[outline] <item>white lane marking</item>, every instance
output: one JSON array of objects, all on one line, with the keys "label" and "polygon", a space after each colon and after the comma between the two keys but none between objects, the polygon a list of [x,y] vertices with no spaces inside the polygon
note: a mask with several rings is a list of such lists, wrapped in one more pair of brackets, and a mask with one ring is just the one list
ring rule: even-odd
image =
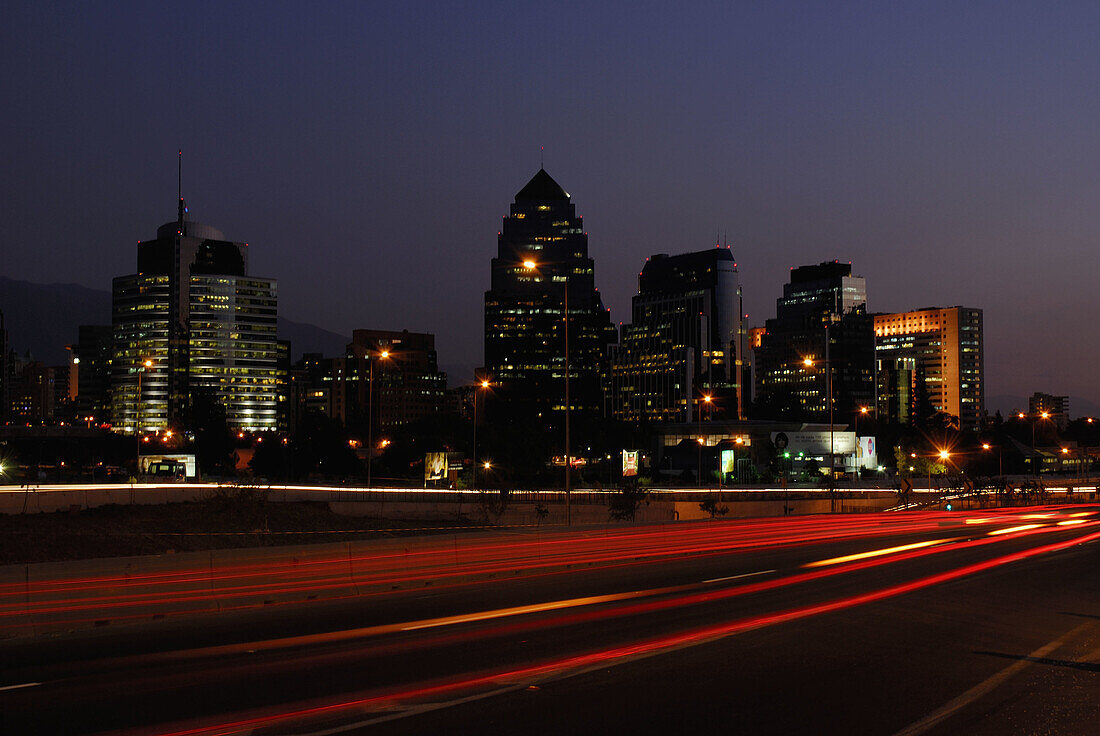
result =
[{"label": "white lane marking", "polygon": [[772,570],[767,570],[748,573],[701,581],[704,583],[712,583],[725,581],[749,577],[765,574],[776,572],[773,568]]},{"label": "white lane marking", "polygon": [[1086,622],[1059,638],[1037,649],[1022,659],[1014,663],[953,699],[940,708],[897,732],[892,736],[916,736],[938,725],[963,708],[991,692],[1017,673],[1033,664],[1033,660],[1043,657],[1060,647],[1069,639],[1086,629],[1094,625]]},{"label": "white lane marking", "polygon": [[0,686],[0,691],[5,691],[14,690],[32,687],[41,685],[43,683],[37,682],[30,682],[21,684],[5,686]]}]

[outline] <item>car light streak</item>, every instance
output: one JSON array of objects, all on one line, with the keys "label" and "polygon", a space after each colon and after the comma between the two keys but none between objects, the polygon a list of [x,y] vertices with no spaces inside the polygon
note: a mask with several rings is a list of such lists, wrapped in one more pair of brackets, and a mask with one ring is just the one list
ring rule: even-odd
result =
[{"label": "car light streak", "polygon": [[[565,565],[606,564],[628,560],[639,562],[688,554],[702,555],[726,553],[733,550],[765,547],[774,548],[812,543],[824,539],[836,540],[897,533],[901,530],[874,528],[855,528],[845,535],[818,522],[810,531],[803,530],[783,536],[754,534],[746,538],[739,532],[732,539],[721,537],[702,543],[692,540],[679,544],[671,544],[669,531],[656,536],[651,549],[623,549],[616,544],[609,550],[604,546],[593,550],[556,557],[544,555],[542,559],[485,563],[457,567],[453,564],[427,567],[417,574],[409,574],[408,570],[386,576],[371,576],[368,570],[348,572],[348,558],[337,558],[313,571],[318,574],[334,569],[340,570],[336,577],[314,577],[294,583],[283,581],[213,588],[213,581],[236,578],[232,575],[197,575],[192,579],[170,581],[183,588],[169,593],[162,591],[130,592],[75,598],[52,598],[47,602],[29,602],[29,594],[57,594],[81,589],[100,590],[96,585],[65,586],[59,591],[49,587],[16,585],[8,594],[9,602],[0,603],[0,619],[13,616],[69,613],[92,609],[117,611],[144,605],[161,605],[230,599],[235,595],[280,595],[345,589],[356,590],[359,586],[404,584],[472,575],[485,575],[545,569]],[[126,588],[151,587],[153,583],[143,580]],[[293,577],[304,574],[296,564],[287,572]],[[274,570],[247,574],[273,576]],[[935,528],[925,523],[912,527],[918,529]],[[516,548],[498,545],[500,551]],[[581,539],[582,546],[595,540]],[[157,580],[162,586],[169,581]]]},{"label": "car light streak", "polygon": [[397,689],[348,700],[314,704],[277,713],[254,711],[235,720],[214,725],[203,725],[165,732],[160,736],[225,736],[247,732],[263,727],[325,715],[330,716],[380,705],[414,701],[464,690],[470,690],[503,683],[528,682],[565,677],[585,668],[613,665],[723,638],[756,629],[838,611],[882,600],[969,576],[1015,562],[1066,549],[1100,539],[1100,531],[1020,551],[861,594],[830,601],[693,629],[682,632],[515,668],[508,668],[457,679],[431,682],[417,688]]},{"label": "car light streak", "polygon": [[807,563],[802,567],[818,567],[844,563],[864,559],[893,554],[910,550],[953,542],[958,538],[931,540],[919,542],[888,548],[859,553]]},{"label": "car light streak", "polygon": [[[553,618],[517,622],[494,628],[488,633],[493,636],[543,631],[550,627],[559,627],[708,603],[775,589],[952,550],[995,544],[1001,540],[983,538],[954,544],[913,550],[889,558],[861,560],[844,566],[802,573],[756,583],[686,595],[690,591],[712,584],[718,580],[672,587],[635,591],[603,597],[554,602],[545,605],[547,611],[580,607],[581,601],[623,603],[591,611]],[[292,648],[306,645],[344,642],[408,630],[487,620],[538,612],[533,606],[472,614],[470,618],[456,616],[419,622],[410,622],[262,641],[257,641],[126,658],[118,661],[145,662],[172,661]],[[485,633],[476,631],[442,636],[381,647],[379,651],[407,654],[413,650],[468,641],[483,637]],[[626,601],[663,595],[674,596],[659,600],[631,603]],[[770,570],[725,578],[738,579],[776,571]],[[1037,534],[1055,531],[1054,527],[1043,527]],[[429,622],[434,626],[418,626]],[[620,596],[619,601],[609,599]]]},{"label": "car light streak", "polygon": [[988,532],[988,536],[993,536],[1009,534],[1034,529],[1044,526],[1040,524],[1027,524],[1025,525],[1018,526],[995,530]]},{"label": "car light streak", "polygon": [[[329,554],[309,560],[287,559],[125,576],[113,575],[0,585],[0,626],[9,629],[95,622],[107,618],[118,621],[148,618],[159,612],[182,615],[301,603],[320,593],[329,599],[388,594],[392,589],[431,584],[438,589],[478,583],[522,579],[559,574],[571,566],[598,565],[605,569],[658,562],[686,555],[699,557],[734,554],[742,550],[781,549],[816,543],[925,532],[939,528],[942,521],[959,522],[952,514],[922,512],[893,518],[886,523],[878,515],[850,518],[808,517],[794,521],[785,519],[741,520],[722,524],[700,523],[608,531],[559,532],[546,538],[478,541],[459,549],[450,537],[425,549],[366,554]],[[1019,517],[1015,512],[986,516],[1002,522]],[[1027,525],[997,532],[1019,532]]]}]

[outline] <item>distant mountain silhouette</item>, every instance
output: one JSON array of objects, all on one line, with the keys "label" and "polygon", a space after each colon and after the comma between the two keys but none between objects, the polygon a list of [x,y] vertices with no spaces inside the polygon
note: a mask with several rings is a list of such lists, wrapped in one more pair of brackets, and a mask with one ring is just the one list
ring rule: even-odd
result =
[{"label": "distant mountain silhouette", "polygon": [[[64,346],[77,341],[78,327],[82,324],[111,324],[111,295],[109,291],[92,289],[76,284],[39,284],[0,276],[0,307],[9,336],[9,346],[21,355],[29,351],[32,357],[49,365],[62,365],[69,360]],[[307,323],[296,322],[280,316],[278,320],[279,339],[290,339],[293,359],[297,360],[304,352],[319,352],[327,356],[342,355],[350,338]]]}]

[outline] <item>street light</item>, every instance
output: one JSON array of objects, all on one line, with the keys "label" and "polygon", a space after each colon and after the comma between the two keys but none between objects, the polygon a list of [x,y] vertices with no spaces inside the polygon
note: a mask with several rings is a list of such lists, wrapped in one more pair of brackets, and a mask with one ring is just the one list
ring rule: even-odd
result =
[{"label": "street light", "polygon": [[[828,333],[829,322],[825,322],[825,357],[823,362],[826,372],[827,395],[829,418],[829,437],[830,443],[829,454],[828,477],[831,508],[831,512],[835,513],[836,507],[834,486],[835,464],[835,457],[833,404],[832,381],[832,367],[829,355],[829,345],[830,341]],[[802,362],[804,366],[814,367],[814,360],[810,357],[805,357]],[[830,313],[830,321],[832,316]]]},{"label": "street light", "polygon": [[[701,488],[703,485],[702,476],[703,472],[702,463],[702,451],[705,440],[702,429],[702,407],[700,404],[698,415],[699,446],[698,461],[698,481]],[[702,401],[708,405],[708,412],[712,401],[712,395],[703,395]]]},{"label": "street light", "polygon": [[[1003,478],[1003,454],[1002,449],[1000,445],[997,446],[998,456],[998,464],[999,470],[998,475]],[[985,451],[991,451],[993,446],[989,443],[983,443],[981,448]]]},{"label": "street light", "polygon": [[[569,324],[569,276],[567,272],[563,277],[564,300],[563,304],[564,310],[564,387],[565,409],[565,489],[567,525],[571,525],[571,497],[570,412],[571,408],[570,393]],[[538,264],[534,260],[526,259],[522,262],[524,268],[528,270],[537,270]]]},{"label": "street light", "polygon": [[[488,380],[482,379],[474,388],[473,421],[472,468],[471,490],[476,490],[477,449],[477,417],[478,389],[485,389],[489,388],[491,384]],[[485,462],[485,468],[489,469],[489,463]]]},{"label": "street light", "polygon": [[[375,359],[368,353],[369,366],[368,405],[368,481],[367,486],[369,489],[372,485],[372,465],[374,448],[373,441],[373,428],[374,424],[373,405],[373,392],[374,369]],[[378,353],[378,359],[389,359],[390,352],[383,350]]]},{"label": "street light", "polygon": [[136,465],[135,473],[140,473],[141,437],[141,420],[143,389],[142,386],[142,378],[145,371],[151,369],[155,363],[150,359],[145,359],[137,369],[137,396],[134,409],[134,419],[135,423],[134,427],[136,442],[136,457],[135,461]]}]

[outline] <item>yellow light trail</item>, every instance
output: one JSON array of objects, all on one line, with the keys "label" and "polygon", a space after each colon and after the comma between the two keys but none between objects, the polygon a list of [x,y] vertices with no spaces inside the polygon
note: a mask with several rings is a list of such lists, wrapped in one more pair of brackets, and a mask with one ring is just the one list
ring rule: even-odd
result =
[{"label": "yellow light trail", "polygon": [[843,556],[807,563],[802,567],[817,567],[843,563],[892,554],[900,552],[943,544],[954,541],[954,539],[942,539],[926,541]]},{"label": "yellow light trail", "polygon": [[996,530],[989,532],[988,535],[992,536],[1013,533],[1038,528],[1044,525],[1039,524],[1027,524],[1019,526]]}]

